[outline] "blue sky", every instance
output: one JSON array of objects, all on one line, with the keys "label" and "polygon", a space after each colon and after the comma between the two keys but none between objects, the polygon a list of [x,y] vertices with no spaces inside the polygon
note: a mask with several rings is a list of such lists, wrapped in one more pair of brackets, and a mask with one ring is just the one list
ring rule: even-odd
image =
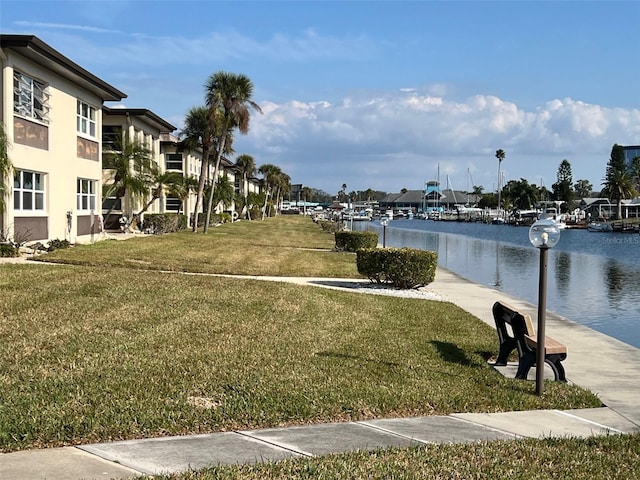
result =
[{"label": "blue sky", "polygon": [[262,106],[263,114],[254,113],[248,136],[236,136],[236,154],[251,153],[257,164],[276,163],[296,182],[335,194],[345,182],[349,191],[370,188],[393,192],[402,188],[419,189],[439,174],[441,183],[465,191],[468,185],[482,185],[488,192],[497,186],[496,149],[506,150],[502,168],[505,180],[523,179],[552,188],[561,160],[570,161],[574,180],[588,179],[599,191],[612,144],[640,145],[640,39],[635,28],[640,17],[640,2],[404,1],[294,1],[66,1],[1,0],[0,28],[3,33],[34,34],[80,65],[129,95],[121,104],[133,108],[147,108],[180,128],[187,109],[204,103],[204,85],[209,75],[220,70],[246,74],[255,84],[254,100]]}]

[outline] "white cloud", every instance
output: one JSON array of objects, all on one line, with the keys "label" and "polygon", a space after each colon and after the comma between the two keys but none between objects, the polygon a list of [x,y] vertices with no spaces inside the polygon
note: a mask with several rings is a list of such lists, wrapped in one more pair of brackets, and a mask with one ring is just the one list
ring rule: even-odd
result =
[{"label": "white cloud", "polygon": [[291,101],[279,104],[271,102],[263,104],[264,115],[254,115],[249,136],[237,138],[238,148],[250,149],[258,163],[275,163],[289,168],[293,181],[334,192],[343,183],[354,189],[379,188],[389,191],[405,188],[420,188],[425,180],[435,178],[439,164],[442,183],[445,175],[451,175],[455,188],[465,189],[467,170],[474,174],[474,181],[489,190],[496,181],[495,149],[502,148],[508,153],[503,165],[506,180],[524,178],[539,185],[542,176],[548,186],[554,182],[559,163],[566,158],[572,163],[574,179],[587,178],[597,187],[604,171],[611,147],[615,143],[639,144],[640,110],[610,109],[567,98],[553,100],[533,111],[526,111],[495,96],[477,95],[461,101],[412,92],[396,92],[369,98],[346,98],[340,103]]}]

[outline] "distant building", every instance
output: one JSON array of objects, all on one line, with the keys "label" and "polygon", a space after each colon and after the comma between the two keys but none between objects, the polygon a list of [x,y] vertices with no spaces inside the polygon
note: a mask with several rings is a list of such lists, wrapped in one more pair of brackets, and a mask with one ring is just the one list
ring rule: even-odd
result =
[{"label": "distant building", "polygon": [[468,207],[476,205],[482,196],[461,191],[455,191],[450,189],[440,190],[438,182],[428,182],[424,190],[409,190],[403,193],[391,193],[384,197],[379,203],[380,209],[391,209],[405,211],[411,211],[414,213],[426,212],[434,210],[442,211],[449,210],[455,210],[457,206],[463,205]]},{"label": "distant building", "polygon": [[625,156],[625,161],[627,165],[630,165],[633,159],[637,157],[640,157],[640,146],[625,146],[621,147],[623,148]]}]

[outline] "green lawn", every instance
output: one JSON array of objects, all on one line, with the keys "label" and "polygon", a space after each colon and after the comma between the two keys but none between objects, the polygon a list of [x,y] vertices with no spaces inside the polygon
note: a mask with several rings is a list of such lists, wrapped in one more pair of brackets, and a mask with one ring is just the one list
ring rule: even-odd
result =
[{"label": "green lawn", "polygon": [[[486,359],[498,351],[495,330],[450,303],[369,295],[282,283],[156,271],[167,268],[189,270],[199,264],[190,256],[193,251],[212,271],[226,252],[220,239],[227,230],[231,250],[244,241],[244,249],[266,258],[263,271],[259,259],[252,264],[261,274],[275,274],[272,261],[282,248],[291,251],[294,258],[310,253],[290,246],[301,242],[328,249],[327,236],[309,220],[299,217],[219,227],[217,235],[183,234],[104,243],[61,251],[46,257],[86,265],[0,265],[0,447],[3,451],[121,439],[385,417],[548,408],[564,409],[600,406],[598,398],[580,388],[550,381],[542,398],[534,395],[531,383],[504,378],[487,365]],[[327,251],[326,276],[335,276],[343,269],[345,257],[355,262],[354,256]],[[266,225],[288,233],[288,239],[266,241]],[[139,260],[135,268],[122,268],[124,257]],[[152,271],[141,270],[141,262],[150,262]],[[153,245],[154,254],[138,256]]]},{"label": "green lawn", "polygon": [[358,452],[307,459],[297,459],[257,465],[225,466],[166,476],[156,476],[155,480],[240,480],[341,479],[362,480],[375,479],[384,480],[495,479],[528,480],[532,479],[625,480],[636,478],[640,467],[640,434],[623,436],[613,436],[584,439],[559,439],[503,441],[466,445],[433,445],[400,449],[396,448],[366,452]]},{"label": "green lawn", "polygon": [[306,216],[287,216],[252,222],[242,221],[211,228],[208,234],[194,234],[189,231],[169,235],[133,238],[125,242],[112,240],[56,251],[43,257],[48,261],[98,266],[123,267],[127,268],[229,274],[315,277],[358,277],[354,253],[340,253],[332,251],[335,243],[333,234],[324,232]]}]

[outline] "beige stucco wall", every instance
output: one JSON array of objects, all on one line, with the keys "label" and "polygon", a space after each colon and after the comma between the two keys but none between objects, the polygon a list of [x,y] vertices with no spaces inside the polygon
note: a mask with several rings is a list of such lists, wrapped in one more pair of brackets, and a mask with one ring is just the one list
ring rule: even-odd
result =
[{"label": "beige stucco wall", "polygon": [[[77,236],[77,216],[89,215],[90,211],[77,211],[76,185],[78,177],[96,181],[97,205],[100,205],[101,154],[100,141],[101,127],[100,118],[101,100],[93,94],[19,55],[11,50],[4,50],[6,58],[2,65],[2,117],[11,146],[9,152],[10,158],[16,170],[27,170],[44,174],[45,196],[45,211],[13,211],[13,196],[9,199],[5,222],[10,231],[15,219],[28,217],[46,219],[48,234],[48,239],[67,239],[74,242]],[[23,145],[14,141],[13,82],[14,69],[48,85],[50,113],[48,126],[48,150]],[[98,142],[98,161],[78,158],[77,153],[76,107],[78,98],[96,108],[96,137],[90,140]],[[71,231],[67,227],[67,211],[72,212]],[[23,117],[30,122],[41,123],[34,119]],[[31,238],[28,240],[46,240],[47,238]]]}]

